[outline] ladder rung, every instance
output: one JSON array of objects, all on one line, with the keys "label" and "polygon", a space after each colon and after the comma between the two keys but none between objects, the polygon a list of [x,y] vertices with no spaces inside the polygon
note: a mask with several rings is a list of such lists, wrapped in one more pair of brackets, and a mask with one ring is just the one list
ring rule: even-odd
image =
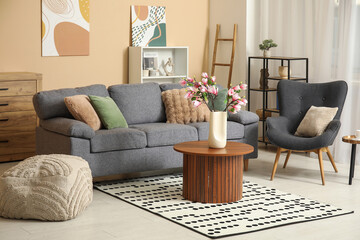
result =
[{"label": "ladder rung", "polygon": [[220,39],[216,39],[219,41],[234,41],[234,39],[218,38]]},{"label": "ladder rung", "polygon": [[214,65],[221,66],[230,66],[231,64],[218,63],[214,63]]}]

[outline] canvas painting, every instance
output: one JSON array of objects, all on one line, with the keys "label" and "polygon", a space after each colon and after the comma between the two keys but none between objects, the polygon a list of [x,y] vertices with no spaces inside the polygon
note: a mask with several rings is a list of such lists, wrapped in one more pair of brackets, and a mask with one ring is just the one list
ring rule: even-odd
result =
[{"label": "canvas painting", "polygon": [[42,0],[42,56],[80,56],[89,55],[89,32],[90,28],[89,21],[89,12],[90,0]]},{"label": "canvas painting", "polygon": [[166,46],[166,16],[165,7],[155,6],[131,6],[131,12],[132,34],[132,46]]}]

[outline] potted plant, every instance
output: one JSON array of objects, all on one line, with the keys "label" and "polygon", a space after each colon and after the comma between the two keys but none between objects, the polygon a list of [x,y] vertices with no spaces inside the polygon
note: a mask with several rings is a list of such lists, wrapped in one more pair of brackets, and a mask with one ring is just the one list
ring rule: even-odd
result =
[{"label": "potted plant", "polygon": [[183,78],[179,83],[183,86],[187,86],[187,92],[184,97],[191,100],[195,108],[202,104],[206,104],[210,111],[210,118],[209,137],[208,139],[210,148],[223,148],[226,146],[227,122],[227,112],[234,114],[240,111],[242,106],[246,106],[247,102],[244,96],[240,96],[240,92],[247,89],[247,84],[243,84],[241,83],[229,89],[219,89],[216,83],[216,76],[209,76],[206,72],[202,73],[202,79],[198,82],[193,78]]},{"label": "potted plant", "polygon": [[264,51],[263,52],[264,57],[271,57],[271,55],[270,48],[279,46],[275,43],[274,43],[272,39],[267,39],[263,40],[262,44],[259,44],[259,49]]}]

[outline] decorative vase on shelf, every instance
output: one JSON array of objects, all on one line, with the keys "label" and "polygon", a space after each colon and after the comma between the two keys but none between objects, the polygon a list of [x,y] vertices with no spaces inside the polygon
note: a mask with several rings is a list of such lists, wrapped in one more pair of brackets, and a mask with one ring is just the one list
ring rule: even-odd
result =
[{"label": "decorative vase on shelf", "polygon": [[[288,69],[289,71],[288,66],[279,66],[279,67],[278,71],[281,78],[282,79],[288,79],[288,73],[289,73],[288,71]],[[291,75],[291,70],[290,68],[290,73],[289,75]]]},{"label": "decorative vase on shelf", "polygon": [[264,50],[263,52],[263,56],[268,58],[271,57],[271,51],[269,50]]},{"label": "decorative vase on shelf", "polygon": [[[261,69],[260,72],[260,80],[259,78],[260,89],[264,89],[264,85],[265,86],[265,90],[266,89],[270,88],[268,86],[268,79],[266,79],[270,76],[269,75],[268,69]],[[264,79],[264,70],[265,72],[265,82]]]},{"label": "decorative vase on shelf", "polygon": [[208,139],[208,143],[210,148],[223,148],[226,146],[227,134],[227,112],[210,112],[209,133]]}]

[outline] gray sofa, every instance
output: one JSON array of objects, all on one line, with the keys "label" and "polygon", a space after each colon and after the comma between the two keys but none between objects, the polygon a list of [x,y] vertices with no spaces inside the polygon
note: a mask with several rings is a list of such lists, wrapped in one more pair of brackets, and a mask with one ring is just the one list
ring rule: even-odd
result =
[{"label": "gray sofa", "polygon": [[[181,142],[188,141],[206,140],[208,135],[208,122],[194,123],[186,125],[166,123],[165,108],[161,99],[161,92],[170,89],[182,87],[177,84],[168,84],[146,83],[144,84],[124,84],[111,86],[107,89],[104,85],[100,84],[77,88],[46,91],[39,92],[34,96],[33,101],[40,123],[36,130],[36,154],[44,154],[59,153],[79,156],[88,161],[94,177],[165,169],[182,167],[182,154],[173,151],[173,145]],[[103,96],[110,96],[115,101],[127,121],[129,128],[120,128],[109,130],[103,129],[95,131],[86,124],[74,119],[64,103],[64,97],[80,94]],[[257,158],[258,115],[242,110],[240,113],[230,116],[228,122],[228,140],[251,144],[256,149],[244,158]]]}]

